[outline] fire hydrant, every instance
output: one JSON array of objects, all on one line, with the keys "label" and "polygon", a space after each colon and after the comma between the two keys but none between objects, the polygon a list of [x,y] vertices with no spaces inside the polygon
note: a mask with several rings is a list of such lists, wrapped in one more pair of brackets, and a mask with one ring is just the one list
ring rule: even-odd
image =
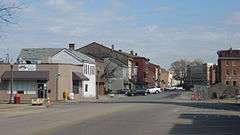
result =
[{"label": "fire hydrant", "polygon": [[68,95],[67,91],[64,91],[63,94],[63,98],[66,102],[68,99]]}]

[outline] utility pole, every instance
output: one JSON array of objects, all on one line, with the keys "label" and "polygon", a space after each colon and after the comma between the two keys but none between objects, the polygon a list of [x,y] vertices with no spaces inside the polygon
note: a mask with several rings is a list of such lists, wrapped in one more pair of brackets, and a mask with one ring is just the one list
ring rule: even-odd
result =
[{"label": "utility pole", "polygon": [[10,89],[10,93],[9,104],[11,104],[13,100],[13,68],[14,64],[12,63],[10,64],[11,72],[11,78]]},{"label": "utility pole", "polygon": [[56,81],[56,93],[55,91],[56,97],[55,99],[57,102],[58,98],[58,94],[59,96],[58,91],[58,82],[60,75],[60,73],[58,73],[55,75],[56,79],[55,77]]},{"label": "utility pole", "polygon": [[100,72],[97,68],[97,84],[96,95],[96,99],[99,99],[99,95],[100,83],[99,74]]}]

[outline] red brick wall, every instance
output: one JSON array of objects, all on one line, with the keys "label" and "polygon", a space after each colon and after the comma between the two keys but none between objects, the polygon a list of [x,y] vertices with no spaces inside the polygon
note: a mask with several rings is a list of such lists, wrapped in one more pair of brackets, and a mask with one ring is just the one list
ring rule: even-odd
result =
[{"label": "red brick wall", "polygon": [[[234,81],[236,81],[237,86],[240,86],[240,60],[232,60],[220,59],[222,60],[218,60],[220,61],[221,71],[220,70],[221,76],[221,81],[224,85],[228,81],[230,85],[233,85]],[[228,72],[230,74],[227,74],[227,70]],[[234,70],[235,72],[237,74],[234,74]]]},{"label": "red brick wall", "polygon": [[156,71],[155,65],[151,64],[149,64],[148,67],[148,82],[149,80],[148,86],[151,87],[155,86],[156,78],[155,70]]},{"label": "red brick wall", "polygon": [[[135,58],[134,61],[137,66],[138,66],[137,73],[137,84],[147,84],[148,82],[147,74],[148,70],[148,61],[143,58]],[[144,75],[145,73],[145,77]]]}]

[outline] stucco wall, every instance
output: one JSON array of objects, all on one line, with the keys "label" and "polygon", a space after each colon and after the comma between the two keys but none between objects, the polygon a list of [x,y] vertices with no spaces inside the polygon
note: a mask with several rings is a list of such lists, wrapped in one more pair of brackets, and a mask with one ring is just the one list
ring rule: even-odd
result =
[{"label": "stucco wall", "polygon": [[[48,96],[51,100],[55,100],[56,98],[56,94],[59,94],[58,95],[58,100],[62,100],[63,98],[63,93],[65,90],[69,92],[72,92],[72,72],[82,72],[83,69],[82,66],[73,65],[67,64],[39,64],[41,65],[37,65],[37,70],[40,71],[49,71],[49,79],[47,83],[47,90],[51,92],[47,94],[49,95]],[[5,71],[10,71],[10,65],[8,64],[0,64],[0,74],[1,78],[3,74]],[[0,89],[0,100],[5,100],[9,98],[9,94],[6,92],[9,92],[5,89]],[[28,100],[34,97],[36,97],[36,95],[25,94],[21,94],[23,100]],[[80,87],[79,90],[80,94],[76,95],[76,97],[80,98],[82,92],[81,92],[83,88]],[[18,71],[17,67],[19,66],[17,65],[14,66],[14,71]],[[56,75],[58,74],[60,75],[58,80],[57,82]],[[56,87],[58,83],[58,92],[56,93]]]}]

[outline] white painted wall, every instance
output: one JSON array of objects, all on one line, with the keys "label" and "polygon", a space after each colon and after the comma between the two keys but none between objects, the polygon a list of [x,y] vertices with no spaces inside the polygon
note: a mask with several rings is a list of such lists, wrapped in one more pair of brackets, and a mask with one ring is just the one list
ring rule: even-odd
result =
[{"label": "white painted wall", "polygon": [[[83,67],[83,71],[79,71],[79,72],[84,73],[85,76],[89,78],[89,81],[83,81],[82,84],[82,88],[83,96],[86,97],[95,97],[96,95],[96,77],[95,72],[96,74],[95,65],[96,64],[85,63],[84,64],[81,60],[77,59],[69,54],[67,51],[68,50],[63,50],[61,51],[52,57],[50,60],[51,63],[60,63],[73,64],[80,65],[78,64],[83,64],[83,66],[90,66],[93,67],[94,75],[93,73],[91,74],[86,72],[84,67]],[[88,90],[86,93],[85,91],[86,83],[88,86]]]},{"label": "white painted wall", "polygon": [[57,63],[72,64],[78,64],[76,65],[82,64],[82,62],[75,58],[69,54],[68,54],[66,50],[63,50],[61,51],[52,57],[51,56],[50,63]]},{"label": "white painted wall", "polygon": [[[96,69],[95,64],[84,63],[83,66],[84,66],[83,68],[83,72],[85,76],[89,78],[89,81],[83,81],[83,87],[84,97],[95,97],[96,95]],[[88,90],[86,93],[85,88],[86,90],[86,85],[88,85]],[[91,69],[90,66],[91,68],[92,66],[92,71],[88,71]]]}]

